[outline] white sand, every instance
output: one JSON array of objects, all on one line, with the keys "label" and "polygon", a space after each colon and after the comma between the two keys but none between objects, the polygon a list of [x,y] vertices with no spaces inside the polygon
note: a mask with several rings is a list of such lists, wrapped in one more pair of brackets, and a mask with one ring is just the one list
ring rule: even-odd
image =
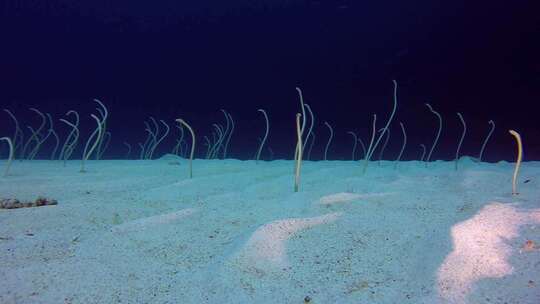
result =
[{"label": "white sand", "polygon": [[[11,176],[0,179],[0,198],[34,199],[40,195],[56,199],[59,205],[0,211],[0,303],[302,303],[307,295],[313,303],[425,303],[506,303],[539,304],[540,297],[540,162],[523,163],[517,197],[510,194],[513,163],[481,164],[461,160],[459,172],[454,171],[452,162],[433,162],[426,168],[420,162],[402,162],[396,171],[392,162],[372,163],[366,175],[361,175],[361,165],[353,161],[304,162],[300,192],[293,193],[293,161],[258,162],[231,160],[194,161],[194,179],[187,179],[187,164],[183,159],[180,166],[172,164],[170,158],[153,161],[88,161],[86,173],[79,173],[79,161],[70,162],[67,167],[51,161],[14,162]],[[534,249],[523,249],[527,239],[535,242]]]}]

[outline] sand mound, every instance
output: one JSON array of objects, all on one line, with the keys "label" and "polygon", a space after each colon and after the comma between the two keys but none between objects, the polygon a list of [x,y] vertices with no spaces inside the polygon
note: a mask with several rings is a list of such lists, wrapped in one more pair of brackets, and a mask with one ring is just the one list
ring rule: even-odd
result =
[{"label": "sand mound", "polygon": [[182,161],[183,159],[182,157],[172,154],[166,154],[156,160],[161,161],[168,162],[173,161]]}]

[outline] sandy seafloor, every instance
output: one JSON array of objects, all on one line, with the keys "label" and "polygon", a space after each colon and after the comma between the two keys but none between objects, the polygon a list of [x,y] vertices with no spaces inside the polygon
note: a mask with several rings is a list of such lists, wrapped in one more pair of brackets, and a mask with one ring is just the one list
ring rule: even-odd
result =
[{"label": "sandy seafloor", "polygon": [[366,174],[362,174],[361,163],[347,161],[303,162],[300,192],[293,193],[293,161],[262,162],[231,160],[195,160],[193,165],[194,179],[187,179],[187,160],[179,159],[180,165],[170,156],[154,161],[88,161],[86,173],[79,173],[80,161],[70,161],[65,168],[59,161],[15,161],[9,177],[0,179],[0,197],[34,200],[38,195],[58,200],[58,205],[0,211],[0,303],[304,303],[307,295],[312,303],[501,303],[539,304],[540,298],[540,162],[523,162],[518,185],[519,196],[511,196],[511,179],[514,164],[504,162],[489,164],[462,159],[457,173],[452,162],[433,161],[427,168],[420,162],[401,162],[396,170],[393,162],[371,163]]}]

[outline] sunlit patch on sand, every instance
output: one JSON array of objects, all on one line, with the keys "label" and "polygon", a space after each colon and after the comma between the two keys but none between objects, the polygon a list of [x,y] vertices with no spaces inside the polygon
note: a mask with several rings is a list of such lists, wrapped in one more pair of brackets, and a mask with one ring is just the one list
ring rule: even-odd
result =
[{"label": "sunlit patch on sand", "polygon": [[387,193],[360,194],[348,192],[343,192],[337,193],[321,197],[318,201],[319,204],[326,205],[330,205],[340,203],[345,203],[355,201],[361,199],[366,199],[374,197],[378,197],[387,195]]},{"label": "sunlit patch on sand", "polygon": [[288,261],[286,251],[286,241],[296,233],[302,230],[315,226],[332,222],[337,219],[342,213],[332,213],[316,217],[306,218],[298,218],[279,220],[266,224],[258,228],[251,236],[238,256],[239,261],[247,267],[251,266],[265,268],[264,266],[275,267],[288,267]]},{"label": "sunlit patch on sand", "polygon": [[465,303],[468,295],[476,281],[487,278],[499,278],[511,274],[514,270],[508,260],[513,250],[508,243],[508,239],[517,237],[521,225],[535,222],[540,224],[540,209],[524,212],[518,211],[514,206],[495,202],[486,206],[470,219],[452,226],[451,233],[453,244],[453,250],[446,258],[438,270],[438,294],[449,303]]},{"label": "sunlit patch on sand", "polygon": [[112,227],[112,232],[119,233],[126,233],[131,232],[142,231],[149,228],[155,227],[160,225],[173,223],[186,217],[194,213],[197,210],[193,208],[189,208],[187,209],[183,209],[179,211],[148,217],[142,218],[124,223],[116,226]]}]

